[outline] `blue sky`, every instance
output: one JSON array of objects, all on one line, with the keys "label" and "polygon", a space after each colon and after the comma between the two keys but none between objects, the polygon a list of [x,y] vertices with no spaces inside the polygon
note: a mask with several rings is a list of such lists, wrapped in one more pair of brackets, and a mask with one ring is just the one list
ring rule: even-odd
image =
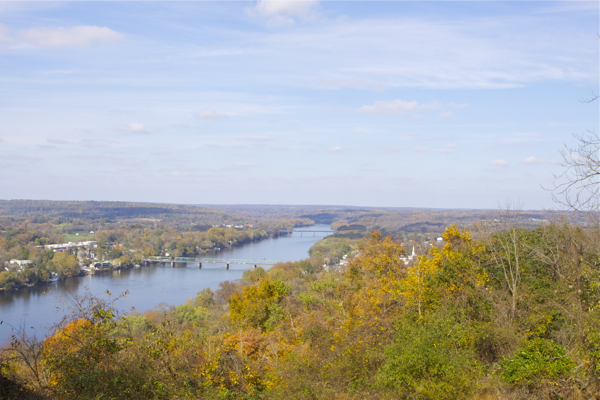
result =
[{"label": "blue sky", "polygon": [[553,174],[561,172],[559,151],[563,145],[575,145],[571,135],[599,129],[599,103],[586,104],[579,101],[599,92],[599,11],[597,2],[506,2],[294,1],[222,2],[0,2],[0,199],[110,200],[202,204],[333,204],[400,207],[493,208],[512,200],[530,209],[554,208],[550,194],[541,187],[551,187]]}]

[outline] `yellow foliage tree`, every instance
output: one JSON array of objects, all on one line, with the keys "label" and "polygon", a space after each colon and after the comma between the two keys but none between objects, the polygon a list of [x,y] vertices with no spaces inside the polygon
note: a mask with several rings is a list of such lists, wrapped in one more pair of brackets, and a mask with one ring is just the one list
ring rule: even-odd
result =
[{"label": "yellow foliage tree", "polygon": [[402,280],[401,285],[406,307],[409,308],[416,308],[418,316],[422,317],[423,310],[424,305],[434,297],[435,293],[431,286],[430,281],[431,277],[435,275],[439,269],[442,255],[440,252],[435,252],[431,258],[424,256],[418,258],[416,263],[408,269],[406,278]]},{"label": "yellow foliage tree", "polygon": [[408,308],[416,308],[417,316],[422,317],[426,307],[434,304],[440,299],[448,297],[464,301],[467,294],[474,289],[485,285],[487,278],[485,271],[475,262],[477,255],[483,251],[484,247],[479,244],[474,244],[470,234],[464,230],[460,230],[453,224],[444,231],[443,236],[445,243],[442,249],[432,248],[429,256],[419,257],[416,264],[407,270],[407,275],[401,282],[403,298]]},{"label": "yellow foliage tree", "polygon": [[280,281],[274,281],[264,278],[254,285],[244,287],[242,293],[234,293],[229,300],[230,319],[236,325],[240,327],[253,327],[268,330],[272,328],[282,317],[282,308],[279,304],[283,298],[290,290],[289,286]]},{"label": "yellow foliage tree", "polygon": [[[384,237],[380,232],[374,231],[359,245],[359,253],[351,262],[347,273],[336,281],[332,281],[332,289],[334,293],[328,301],[324,302],[325,309],[322,315],[316,315],[312,318],[325,326],[332,334],[332,341],[327,352],[323,351],[319,358],[326,361],[323,366],[324,372],[342,369],[357,379],[364,376],[364,372],[377,365],[376,349],[390,341],[394,323],[402,306],[402,294],[400,288],[401,279],[405,276],[405,265],[401,259],[406,253],[401,244],[390,237]],[[326,283],[321,280],[312,286],[316,287]],[[325,335],[322,345],[327,343]]]},{"label": "yellow foliage tree", "polygon": [[[42,364],[50,386],[55,392],[66,396],[78,393],[84,393],[90,389],[87,384],[93,382],[93,377],[107,373],[112,368],[112,364],[109,360],[112,354],[116,353],[120,348],[116,341],[108,338],[102,326],[87,319],[79,319],[71,322],[57,331],[44,342],[42,354],[43,360]],[[88,383],[81,381],[81,376],[88,376]]]},{"label": "yellow foliage tree", "polygon": [[380,232],[376,231],[371,233],[365,242],[359,244],[359,254],[351,263],[348,274],[351,280],[359,288],[357,309],[360,313],[369,315],[376,314],[384,315],[397,305],[401,296],[400,283],[406,273],[404,263],[400,258],[406,253],[400,242],[395,242],[389,237],[383,237]]}]

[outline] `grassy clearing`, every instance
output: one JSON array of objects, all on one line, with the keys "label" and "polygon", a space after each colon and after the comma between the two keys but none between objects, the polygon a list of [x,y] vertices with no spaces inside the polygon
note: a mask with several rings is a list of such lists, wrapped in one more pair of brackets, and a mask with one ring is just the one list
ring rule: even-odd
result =
[{"label": "grassy clearing", "polygon": [[[63,236],[66,242],[70,242],[87,241],[95,240],[94,238],[94,234],[90,234],[89,232],[74,232],[67,234],[63,234]],[[79,233],[79,235],[75,234]]]}]

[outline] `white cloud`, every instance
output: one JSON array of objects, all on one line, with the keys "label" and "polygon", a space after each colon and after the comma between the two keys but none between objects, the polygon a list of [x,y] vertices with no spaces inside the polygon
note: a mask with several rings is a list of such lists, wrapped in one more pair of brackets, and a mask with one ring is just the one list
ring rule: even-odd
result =
[{"label": "white cloud", "polygon": [[215,168],[215,171],[225,172],[238,171],[244,171],[249,169],[258,167],[258,165],[253,163],[241,162],[237,162],[232,165],[227,166],[218,168]]},{"label": "white cloud", "polygon": [[441,135],[431,136],[427,135],[423,135],[416,133],[412,132],[404,135],[407,138],[412,140],[429,142],[436,141],[445,141],[449,140],[449,136]]},{"label": "white cloud", "polygon": [[[531,82],[548,81],[597,81],[597,50],[597,38],[578,29],[566,29],[562,31],[548,31],[548,23],[537,16],[528,15],[514,18],[484,16],[480,18],[451,19],[443,21],[405,17],[373,18],[341,18],[313,26],[311,30],[298,30],[280,31],[277,38],[269,37],[262,42],[273,64],[285,68],[287,80],[291,71],[308,80],[315,79],[321,87],[324,79],[347,77],[357,81],[384,83],[386,87],[421,87],[438,89],[459,88],[498,88],[521,87]],[[327,68],[315,69],[316,64]]]},{"label": "white cloud", "polygon": [[541,164],[545,162],[545,161],[536,157],[532,156],[522,160],[523,163],[528,164]]},{"label": "white cloud", "polygon": [[316,13],[315,9],[318,4],[318,0],[287,1],[281,0],[258,0],[254,7],[246,9],[249,15],[267,18],[269,26],[280,26],[293,25],[297,19],[308,19],[314,17]]},{"label": "white cloud", "polygon": [[12,40],[8,29],[2,24],[0,24],[0,43],[4,43],[9,42]]},{"label": "white cloud", "polygon": [[117,129],[128,133],[147,134],[151,132],[145,125],[140,123],[134,122],[131,123],[119,126]]},{"label": "white cloud", "polygon": [[456,147],[456,145],[452,144],[447,144],[444,148],[435,150],[434,151],[438,153],[452,153]]},{"label": "white cloud", "polygon": [[198,112],[194,113],[194,116],[201,119],[215,120],[220,119],[225,119],[229,117],[225,114],[221,114],[213,111],[206,110],[205,110]]},{"label": "white cloud", "polygon": [[451,107],[460,108],[464,108],[470,106],[466,103],[457,104],[452,102],[451,102],[447,104],[449,105],[447,106]]},{"label": "white cloud", "polygon": [[46,139],[46,143],[47,142],[51,144],[57,144],[61,145],[70,144],[70,142],[62,139],[52,138],[53,139],[48,138],[50,139]]},{"label": "white cloud", "polygon": [[507,166],[508,164],[509,163],[505,160],[502,159],[498,159],[491,162],[490,161],[490,165],[499,166]]},{"label": "white cloud", "polygon": [[390,101],[377,101],[371,106],[363,106],[357,111],[374,115],[388,114],[401,116],[423,109],[436,109],[440,107],[439,103],[434,102],[420,105],[415,101],[406,101],[397,99]]},{"label": "white cloud", "polygon": [[54,145],[48,144],[36,144],[36,147],[40,148],[49,149],[55,149],[58,148]]},{"label": "white cloud", "polygon": [[123,35],[114,31],[107,27],[87,26],[76,26],[78,27],[66,28],[61,27],[55,28],[33,28],[20,32],[19,36],[30,44],[41,47],[58,48],[80,48],[89,46],[93,44],[107,42],[114,42],[123,39]]},{"label": "white cloud", "polygon": [[427,148],[419,146],[415,146],[414,148],[413,146],[413,150],[414,152],[423,153],[428,151],[428,149]]},{"label": "white cloud", "polygon": [[91,147],[96,148],[103,148],[114,147],[119,144],[118,143],[118,142],[110,140],[104,139],[84,139],[79,142],[79,146],[89,148]]},{"label": "white cloud", "polygon": [[255,167],[257,165],[253,163],[239,162],[233,163],[234,167],[243,168]]},{"label": "white cloud", "polygon": [[508,146],[522,146],[527,144],[527,142],[521,139],[517,139],[515,140],[507,140],[496,143],[495,145]]},{"label": "white cloud", "polygon": [[318,5],[318,0],[284,1],[286,0],[259,0],[256,4],[254,8],[258,13],[264,16],[280,16],[301,17],[305,17],[312,13],[314,6]]},{"label": "white cloud", "polygon": [[394,146],[382,146],[381,145],[380,150],[382,153],[396,153],[402,151],[403,149],[402,147]]},{"label": "white cloud", "polygon": [[335,146],[327,150],[327,152],[334,153],[339,153],[343,152],[343,151],[342,147],[338,146]]},{"label": "white cloud", "polygon": [[187,129],[191,127],[191,125],[186,123],[173,123],[175,124],[171,124],[170,127],[176,129]]},{"label": "white cloud", "polygon": [[383,91],[387,87],[385,85],[361,79],[346,78],[342,79],[329,79],[327,78],[320,81],[328,88],[334,89],[347,88],[365,90],[369,90],[379,92]]},{"label": "white cloud", "polygon": [[253,135],[242,139],[254,142],[266,142],[273,141],[273,139],[268,136],[264,135]]},{"label": "white cloud", "polygon": [[446,119],[451,117],[452,116],[452,112],[448,112],[450,111],[446,112],[442,112],[439,116],[438,118],[441,119]]}]

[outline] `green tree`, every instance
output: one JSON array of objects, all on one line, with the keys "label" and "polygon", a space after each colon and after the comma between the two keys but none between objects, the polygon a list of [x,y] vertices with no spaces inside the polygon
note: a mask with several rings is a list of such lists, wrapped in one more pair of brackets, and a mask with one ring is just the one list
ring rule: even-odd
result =
[{"label": "green tree", "polygon": [[280,316],[280,309],[279,304],[289,291],[291,287],[280,281],[273,282],[265,278],[253,285],[244,287],[242,293],[234,293],[229,299],[230,318],[237,326],[259,328],[263,330],[267,330],[275,324]]},{"label": "green tree", "polygon": [[451,314],[443,310],[437,314],[433,314],[421,319],[404,318],[399,321],[394,341],[385,351],[386,360],[380,371],[379,379],[382,385],[402,398],[427,399],[451,399],[466,398],[477,388],[476,382],[482,373],[482,369],[476,358],[473,343],[473,333],[468,324],[456,321]]},{"label": "green tree", "polygon": [[49,264],[49,269],[52,271],[57,273],[62,276],[68,276],[77,275],[79,272],[79,263],[77,259],[74,255],[62,252],[54,253],[54,256]]},{"label": "green tree", "polygon": [[199,292],[198,292],[196,297],[194,300],[194,304],[196,307],[199,306],[208,307],[214,304],[215,304],[214,296],[214,292],[209,288],[206,288]]}]

